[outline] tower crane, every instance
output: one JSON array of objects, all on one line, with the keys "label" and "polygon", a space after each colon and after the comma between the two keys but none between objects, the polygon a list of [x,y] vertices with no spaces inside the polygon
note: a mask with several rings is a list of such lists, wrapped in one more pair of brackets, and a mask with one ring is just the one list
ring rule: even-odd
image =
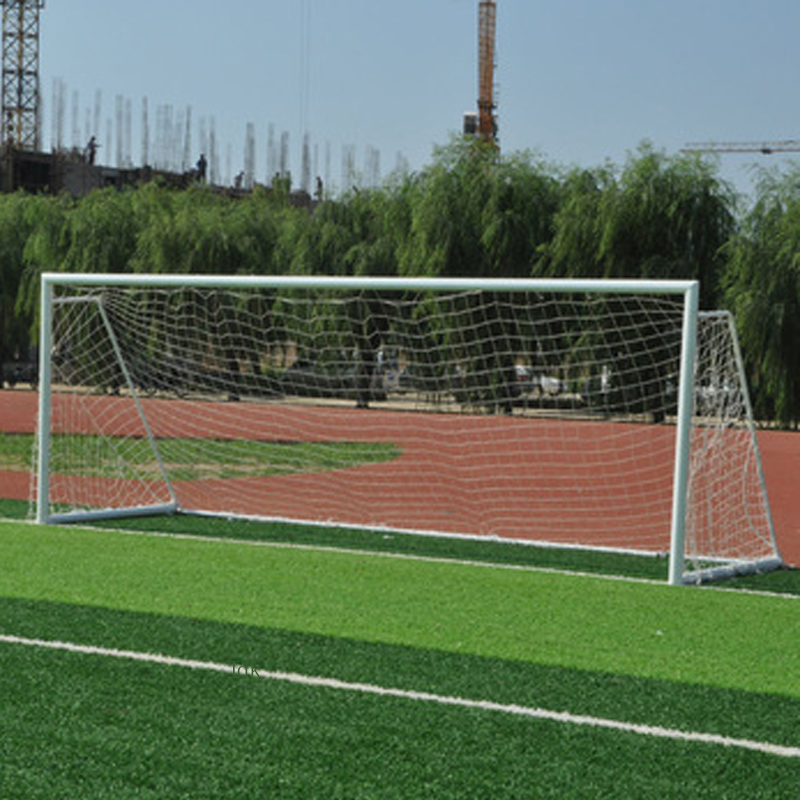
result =
[{"label": "tower crane", "polygon": [[19,149],[36,150],[39,146],[40,87],[39,80],[39,12],[44,6],[44,0],[0,0],[3,11],[2,32],[2,143]]},{"label": "tower crane", "polygon": [[800,152],[800,140],[790,139],[785,140],[754,142],[722,142],[690,143],[680,150],[685,153],[759,153],[765,155],[784,152]]},{"label": "tower crane", "polygon": [[479,4],[479,89],[477,134],[486,143],[496,143],[498,130],[495,112],[496,106],[495,97],[494,74],[496,63],[496,0],[482,0]]}]

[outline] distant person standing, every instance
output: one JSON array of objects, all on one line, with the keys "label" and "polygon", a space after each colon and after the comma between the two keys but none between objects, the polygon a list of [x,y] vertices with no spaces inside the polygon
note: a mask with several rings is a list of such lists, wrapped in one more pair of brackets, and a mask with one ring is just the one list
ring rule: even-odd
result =
[{"label": "distant person standing", "polygon": [[200,182],[205,182],[206,178],[207,170],[207,161],[205,155],[201,154],[197,162],[196,167],[197,173],[197,177]]},{"label": "distant person standing", "polygon": [[95,136],[91,136],[91,137],[86,147],[86,162],[90,165],[94,165],[96,157],[97,150],[99,145],[98,144]]}]

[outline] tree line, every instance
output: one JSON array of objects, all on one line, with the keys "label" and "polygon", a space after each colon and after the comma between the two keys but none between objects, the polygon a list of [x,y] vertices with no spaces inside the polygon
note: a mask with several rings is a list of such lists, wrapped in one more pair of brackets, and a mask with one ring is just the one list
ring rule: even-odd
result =
[{"label": "tree line", "polygon": [[129,191],[99,190],[82,199],[18,193],[0,196],[0,363],[22,356],[36,339],[39,276],[42,271],[214,274],[289,274],[411,276],[699,279],[702,309],[729,309],[735,313],[757,417],[797,428],[800,413],[800,168],[763,176],[756,185],[754,199],[747,205],[719,175],[716,163],[691,154],[669,155],[644,144],[621,165],[567,169],[544,162],[529,152],[502,156],[475,142],[457,139],[435,150],[431,164],[415,174],[391,176],[378,190],[352,190],[338,199],[320,203],[313,212],[292,206],[284,187],[233,199],[201,186],[179,192],[152,183]]}]

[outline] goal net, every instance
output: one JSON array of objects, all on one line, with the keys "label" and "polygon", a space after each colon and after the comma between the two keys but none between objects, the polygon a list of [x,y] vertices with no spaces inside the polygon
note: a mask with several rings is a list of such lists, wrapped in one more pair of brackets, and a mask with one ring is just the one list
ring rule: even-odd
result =
[{"label": "goal net", "polygon": [[759,569],[779,563],[734,328],[728,315],[696,313],[697,286],[694,282],[508,281],[389,279],[131,277],[47,274],[42,283],[42,351],[36,504],[40,523],[151,513],[198,513],[373,529],[541,542],[553,545],[671,554],[670,580],[680,583],[711,569]]}]

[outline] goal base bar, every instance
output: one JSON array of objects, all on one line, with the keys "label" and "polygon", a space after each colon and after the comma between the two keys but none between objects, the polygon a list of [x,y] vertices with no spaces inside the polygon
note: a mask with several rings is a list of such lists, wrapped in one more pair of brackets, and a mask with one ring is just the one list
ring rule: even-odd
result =
[{"label": "goal base bar", "polygon": [[[51,515],[39,522],[43,524],[76,524],[148,517],[181,515],[189,517],[271,524],[279,524],[323,528],[341,528],[360,531],[369,531],[375,534],[443,538],[465,541],[527,546],[537,548],[570,551],[579,551],[656,558],[668,558],[669,552],[605,546],[592,546],[531,539],[513,539],[496,536],[373,526],[327,521],[313,521],[282,517],[271,517],[241,514],[222,514],[216,511],[188,510],[175,503],[169,503],[134,508],[85,510]],[[786,568],[786,564],[781,557],[775,556],[752,561],[719,564],[715,566],[683,573],[681,585],[699,585],[737,577],[762,574]]]},{"label": "goal base bar", "polygon": [[610,546],[590,545],[539,539],[527,539],[491,534],[475,534],[423,529],[392,527],[332,521],[311,520],[289,517],[261,516],[257,515],[222,513],[215,511],[180,508],[175,512],[183,516],[231,520],[267,524],[281,524],[324,529],[338,529],[373,533],[377,535],[392,535],[462,541],[544,549],[623,555],[666,560],[669,555],[669,550],[649,550]]},{"label": "goal base bar", "polygon": [[104,509],[79,511],[50,515],[38,521],[42,524],[71,524],[112,520],[113,519],[136,518],[151,516],[175,515],[180,511],[180,507],[174,503],[123,509]]},{"label": "goal base bar", "polygon": [[769,557],[759,560],[725,564],[688,573],[684,573],[682,581],[683,585],[697,585],[738,577],[761,574],[778,570],[786,567],[786,563],[779,557]]}]

